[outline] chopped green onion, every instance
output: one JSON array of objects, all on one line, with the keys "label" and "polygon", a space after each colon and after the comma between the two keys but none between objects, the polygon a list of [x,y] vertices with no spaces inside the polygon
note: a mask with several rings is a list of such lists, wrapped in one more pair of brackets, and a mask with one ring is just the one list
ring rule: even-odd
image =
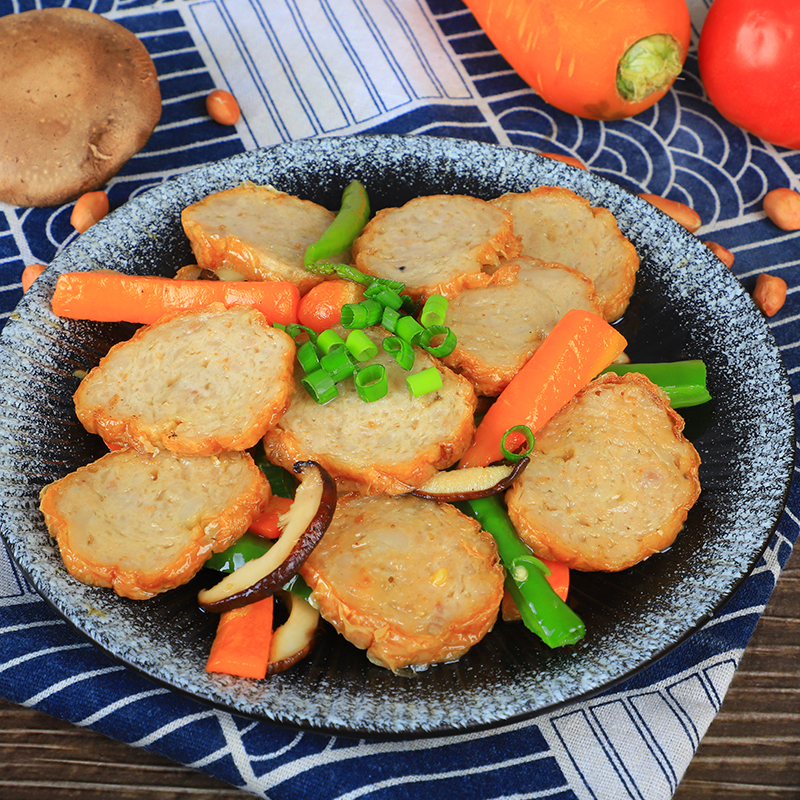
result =
[{"label": "chopped green onion", "polygon": [[392,355],[397,363],[405,370],[409,370],[414,366],[415,360],[415,354],[412,345],[408,342],[396,336],[391,336],[384,339],[383,344],[383,348],[388,354]]},{"label": "chopped green onion", "polygon": [[415,316],[421,300],[418,298],[416,299],[407,294],[402,294],[401,297],[403,304],[402,310],[407,314]]},{"label": "chopped green onion", "polygon": [[374,278],[374,283],[384,286],[399,294],[405,289],[405,283],[394,279],[386,278]]},{"label": "chopped green onion", "polygon": [[336,347],[321,357],[320,361],[320,365],[323,370],[330,375],[334,383],[338,383],[354,374],[357,366],[355,360],[346,346],[344,347]]},{"label": "chopped green onion", "polygon": [[314,342],[317,340],[317,333],[309,327],[296,323],[292,323],[283,327],[283,330],[294,340],[296,344],[306,340]]},{"label": "chopped green onion", "polygon": [[412,317],[408,316],[401,316],[397,322],[395,334],[411,344],[417,344],[421,335],[425,330],[421,324]]},{"label": "chopped green onion", "polygon": [[378,352],[378,345],[373,341],[360,329],[355,329],[350,331],[346,340],[346,346],[349,351],[358,362],[366,361],[376,356]]},{"label": "chopped green onion", "polygon": [[383,364],[371,364],[357,370],[354,380],[355,386],[359,396],[364,402],[373,402],[386,396],[388,392],[388,376],[385,368]]},{"label": "chopped green onion", "polygon": [[[419,338],[418,345],[437,357],[443,358],[452,353],[456,346],[456,337],[450,328],[442,325],[432,325],[424,329]],[[444,340],[438,345],[431,345],[431,341],[438,336],[445,336]]]},{"label": "chopped green onion", "polygon": [[331,376],[323,369],[321,368],[301,378],[301,383],[314,400],[320,404],[324,404],[335,398],[338,394],[338,390]]},{"label": "chopped green onion", "polygon": [[340,347],[345,347],[345,342],[335,330],[331,329],[327,329],[322,331],[317,338],[317,346],[321,349],[323,353],[327,354],[333,349]]},{"label": "chopped green onion", "polygon": [[381,319],[383,307],[376,299],[368,298],[358,303],[350,303],[342,305],[340,322],[343,327],[350,329],[354,328],[359,329],[369,327],[377,324]]},{"label": "chopped green onion", "polygon": [[427,328],[433,326],[444,326],[447,309],[449,304],[447,298],[442,295],[434,294],[427,298],[420,315],[420,321],[423,326]]},{"label": "chopped green onion", "polygon": [[398,320],[400,319],[401,315],[397,310],[389,307],[385,307],[382,314],[381,325],[391,333],[395,333]]},{"label": "chopped green onion", "polygon": [[301,367],[306,374],[312,372],[320,367],[320,352],[317,346],[312,341],[308,341],[297,347],[297,357]]},{"label": "chopped green onion", "polygon": [[414,397],[418,397],[425,394],[435,391],[441,388],[443,384],[441,374],[436,367],[430,367],[405,378],[406,382]]},{"label": "chopped green onion", "polygon": [[[501,438],[500,449],[503,456],[506,460],[513,462],[519,461],[530,455],[533,449],[535,441],[534,434],[528,426],[523,424],[519,424],[508,429]],[[526,449],[521,452],[514,452],[508,449],[506,445],[506,440],[509,435],[513,436],[515,441],[518,441],[518,435],[522,435],[526,445]]]},{"label": "chopped green onion", "polygon": [[403,302],[398,292],[386,285],[375,281],[365,292],[365,297],[377,301],[384,307],[392,308],[398,311],[402,306]]}]

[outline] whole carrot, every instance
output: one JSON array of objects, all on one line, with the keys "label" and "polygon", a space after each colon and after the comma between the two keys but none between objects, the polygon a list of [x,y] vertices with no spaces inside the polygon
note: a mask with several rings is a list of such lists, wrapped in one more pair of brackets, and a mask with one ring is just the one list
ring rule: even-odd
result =
[{"label": "whole carrot", "polygon": [[223,281],[181,280],[151,276],[133,276],[115,272],[89,271],[66,273],[59,276],[52,300],[52,310],[58,316],[99,321],[151,324],[167,313],[203,307],[215,302],[227,305],[251,305],[261,311],[270,323],[290,324],[296,323],[299,292],[294,284],[287,282],[249,281],[233,282]]}]

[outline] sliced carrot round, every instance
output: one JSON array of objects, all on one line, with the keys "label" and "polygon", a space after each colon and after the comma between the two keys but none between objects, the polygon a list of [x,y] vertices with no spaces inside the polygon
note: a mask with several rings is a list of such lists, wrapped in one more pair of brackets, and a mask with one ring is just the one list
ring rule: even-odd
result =
[{"label": "sliced carrot round", "polygon": [[301,298],[298,308],[298,321],[303,325],[319,333],[338,324],[341,319],[341,308],[348,303],[358,303],[364,298],[364,291],[363,287],[352,281],[341,279],[334,279],[325,281],[315,286]]}]

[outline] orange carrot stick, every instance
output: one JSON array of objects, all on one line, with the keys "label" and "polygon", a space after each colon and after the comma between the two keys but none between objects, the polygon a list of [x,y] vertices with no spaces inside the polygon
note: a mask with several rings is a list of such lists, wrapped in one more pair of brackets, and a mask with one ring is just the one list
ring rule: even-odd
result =
[{"label": "orange carrot stick", "polygon": [[270,596],[254,603],[222,613],[206,664],[206,671],[226,674],[249,678],[263,679],[267,674],[272,636],[274,598]]},{"label": "orange carrot stick", "polygon": [[250,532],[262,537],[270,539],[277,539],[281,534],[281,529],[279,525],[280,516],[286,513],[291,506],[293,501],[291,498],[287,498],[276,495],[272,495],[270,502],[264,512],[251,523],[248,529]]},{"label": "orange carrot stick", "polygon": [[472,444],[460,461],[460,467],[485,466],[501,459],[501,439],[506,431],[516,425],[525,424],[535,433],[584,386],[610,364],[627,346],[625,338],[599,316],[582,310],[574,309],[564,315],[530,359],[516,375],[491,406],[478,427]]},{"label": "orange carrot stick", "polygon": [[151,324],[167,313],[203,307],[218,301],[229,307],[233,305],[252,305],[262,312],[270,323],[292,324],[297,322],[299,290],[293,283],[260,281],[244,282],[182,280],[151,276],[133,276],[115,272],[89,271],[62,274],[58,279],[52,302],[52,310],[58,316],[99,321]]},{"label": "orange carrot stick", "polygon": [[326,280],[312,288],[301,298],[298,308],[298,322],[318,333],[339,323],[341,319],[341,310],[343,305],[351,303],[357,303],[364,299],[364,287],[352,281],[343,279],[339,280]]}]

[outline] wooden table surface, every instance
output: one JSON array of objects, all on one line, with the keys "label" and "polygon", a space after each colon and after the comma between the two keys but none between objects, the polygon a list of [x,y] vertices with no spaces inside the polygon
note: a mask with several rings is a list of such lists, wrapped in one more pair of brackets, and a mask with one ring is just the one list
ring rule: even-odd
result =
[{"label": "wooden table surface", "polygon": [[[800,552],[796,549],[785,569],[742,660],[719,713],[709,729],[673,800],[800,800]],[[164,758],[141,751],[37,712],[0,701],[0,797],[6,800],[106,800],[239,800],[250,795]]]}]

